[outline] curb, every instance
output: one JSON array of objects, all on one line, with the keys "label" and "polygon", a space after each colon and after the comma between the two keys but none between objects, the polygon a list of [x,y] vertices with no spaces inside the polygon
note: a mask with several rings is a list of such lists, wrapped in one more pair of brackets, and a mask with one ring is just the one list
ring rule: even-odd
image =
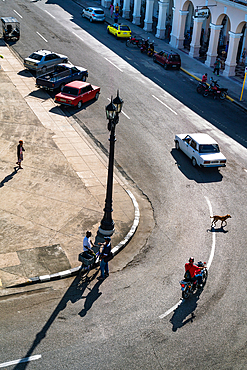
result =
[{"label": "curb", "polygon": [[[10,288],[21,287],[33,284],[41,283],[53,280],[56,280],[76,275],[80,272],[80,273],[84,273],[92,269],[87,267],[82,268],[82,266],[78,266],[78,267],[48,275],[38,276],[29,278],[24,282],[19,284],[13,285],[6,287],[6,289]],[[140,218],[140,213],[138,203],[133,195],[130,190],[125,189],[132,201],[135,211],[135,215],[133,224],[128,233],[122,241],[116,246],[112,248],[112,252],[114,256],[120,252],[129,242],[132,238],[136,231],[139,224]]]}]

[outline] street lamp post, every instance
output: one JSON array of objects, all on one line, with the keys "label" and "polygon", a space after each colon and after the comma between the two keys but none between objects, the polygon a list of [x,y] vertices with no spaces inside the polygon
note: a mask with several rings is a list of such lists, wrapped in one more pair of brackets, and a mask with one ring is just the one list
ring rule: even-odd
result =
[{"label": "street lamp post", "polygon": [[117,91],[117,96],[113,101],[111,97],[111,103],[106,106],[106,116],[108,120],[108,129],[110,132],[110,139],[109,137],[110,145],[109,158],[108,171],[107,186],[106,197],[105,202],[104,215],[101,221],[101,225],[100,225],[98,230],[101,235],[106,236],[111,236],[114,232],[114,222],[112,218],[112,202],[113,180],[114,154],[115,142],[116,141],[115,134],[115,129],[116,125],[119,121],[119,114],[121,111],[123,104],[123,100],[119,96],[119,91]]}]

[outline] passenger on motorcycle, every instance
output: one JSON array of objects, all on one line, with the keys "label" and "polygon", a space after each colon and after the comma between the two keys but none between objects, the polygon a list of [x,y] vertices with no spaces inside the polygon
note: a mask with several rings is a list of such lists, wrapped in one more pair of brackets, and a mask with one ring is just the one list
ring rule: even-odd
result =
[{"label": "passenger on motorcycle", "polygon": [[192,257],[189,258],[189,263],[186,263],[185,266],[185,273],[189,273],[190,277],[189,279],[193,282],[196,281],[198,282],[199,286],[202,286],[202,280],[201,269],[204,267],[199,267],[193,264],[194,262],[194,258]]},{"label": "passenger on motorcycle", "polygon": [[207,80],[207,73],[205,73],[202,77],[202,83],[206,84]]}]

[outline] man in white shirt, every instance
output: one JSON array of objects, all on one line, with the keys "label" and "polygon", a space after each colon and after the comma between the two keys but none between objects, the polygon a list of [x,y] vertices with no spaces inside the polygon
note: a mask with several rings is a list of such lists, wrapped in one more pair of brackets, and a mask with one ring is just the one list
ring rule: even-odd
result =
[{"label": "man in white shirt", "polygon": [[92,249],[93,245],[90,239],[91,235],[92,235],[90,231],[88,231],[87,230],[86,235],[83,240],[83,253],[84,257],[90,259],[93,255],[95,258],[95,254]]}]

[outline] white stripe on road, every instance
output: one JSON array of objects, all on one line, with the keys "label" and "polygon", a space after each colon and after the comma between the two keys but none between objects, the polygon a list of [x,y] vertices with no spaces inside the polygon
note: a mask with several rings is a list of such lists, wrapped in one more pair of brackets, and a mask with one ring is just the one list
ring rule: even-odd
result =
[{"label": "white stripe on road", "polygon": [[46,42],[48,42],[40,33],[36,31],[37,34]]},{"label": "white stripe on road", "polygon": [[108,59],[109,58],[104,57],[104,59],[108,61],[110,63],[121,72],[123,72],[121,69]]},{"label": "white stripe on road", "polygon": [[56,17],[54,16],[46,10],[44,11],[53,18],[56,19]]},{"label": "white stripe on road", "polygon": [[78,37],[81,41],[85,41],[83,39],[74,32],[73,33],[74,35]]},{"label": "white stripe on road", "polygon": [[16,360],[3,363],[0,364],[0,368],[1,368],[17,364],[21,363],[28,362],[40,359],[41,357],[41,355],[35,355],[33,356],[32,356]]},{"label": "white stripe on road", "polygon": [[[215,232],[212,232],[212,239],[213,237],[211,252],[208,263],[207,264],[207,268],[209,269],[213,260],[215,250],[215,246],[216,236]],[[207,202],[210,212],[210,216],[213,216],[213,213],[211,204],[208,198],[205,195],[205,198]]]},{"label": "white stripe on road", "polygon": [[[130,118],[127,114],[122,111],[120,112],[124,114],[123,115],[127,118],[130,119]],[[112,100],[110,98],[106,98],[110,101]]]},{"label": "white stripe on road", "polygon": [[177,112],[176,112],[166,104],[160,100],[160,99],[153,95],[151,96],[154,98],[162,104],[172,112],[176,115],[177,115]]},{"label": "white stripe on road", "polygon": [[12,10],[21,18],[23,18],[16,10]]},{"label": "white stripe on road", "polygon": [[[209,270],[210,267],[214,256],[215,248],[215,243],[216,237],[215,239],[215,234],[213,231],[212,236],[212,242],[211,251],[208,263],[207,264],[207,269]],[[168,310],[163,314],[158,317],[161,319],[162,319],[168,315],[176,309],[180,304],[184,302],[184,299],[182,299],[176,304]],[[207,202],[209,208],[210,214],[211,215],[213,215],[212,211],[212,207],[210,202],[208,198],[205,195],[205,198]]]}]

